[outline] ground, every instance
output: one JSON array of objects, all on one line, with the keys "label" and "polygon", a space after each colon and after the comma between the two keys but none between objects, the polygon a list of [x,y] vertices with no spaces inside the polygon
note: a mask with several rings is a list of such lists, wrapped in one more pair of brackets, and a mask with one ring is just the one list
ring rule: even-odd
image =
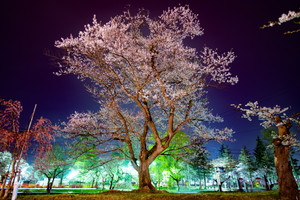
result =
[{"label": "ground", "polygon": [[40,195],[19,195],[17,199],[20,200],[70,200],[114,200],[153,200],[157,199],[162,200],[196,200],[257,200],[273,200],[278,199],[278,192],[275,191],[267,192],[242,193],[236,192],[221,193],[217,192],[191,194],[183,193],[157,193],[159,194],[143,193],[114,191],[112,192],[106,192],[98,194],[62,194]]}]

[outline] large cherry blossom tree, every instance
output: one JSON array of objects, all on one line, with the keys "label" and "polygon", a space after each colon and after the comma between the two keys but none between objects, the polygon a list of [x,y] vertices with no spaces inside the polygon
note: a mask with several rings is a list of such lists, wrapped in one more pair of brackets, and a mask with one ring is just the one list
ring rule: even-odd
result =
[{"label": "large cherry blossom tree", "polygon": [[[202,35],[203,31],[196,16],[188,6],[180,6],[163,12],[159,17],[152,19],[146,11],[141,10],[135,15],[128,11],[114,17],[106,23],[102,24],[94,16],[92,24],[86,25],[84,30],[76,37],[71,36],[55,42],[55,46],[65,51],[65,55],[60,58],[59,64],[61,68],[57,74],[76,74],[79,79],[86,80],[88,84],[87,88],[98,100],[101,107],[98,113],[76,113],[72,115],[65,129],[72,136],[91,136],[93,143],[102,144],[101,153],[119,150],[129,159],[139,175],[139,189],[156,190],[150,181],[149,166],[155,158],[168,148],[176,133],[188,126],[192,142],[200,138],[207,140],[227,140],[231,135],[233,130],[226,128],[221,130],[205,127],[205,122],[222,122],[222,117],[213,114],[208,107],[207,92],[206,88],[215,87],[221,84],[236,84],[239,79],[231,74],[229,65],[236,58],[232,51],[221,54],[205,46],[200,53],[185,44],[184,39]],[[149,143],[149,138],[154,138],[154,142]]]},{"label": "large cherry blossom tree", "polygon": [[278,178],[278,182],[281,199],[291,200],[295,200],[300,199],[298,187],[292,172],[292,168],[290,160],[290,151],[292,145],[299,145],[299,141],[296,139],[295,135],[290,132],[293,124],[300,125],[300,112],[292,115],[287,115],[286,111],[290,108],[281,108],[280,106],[270,107],[259,106],[258,102],[248,102],[244,108],[241,104],[240,105],[232,105],[243,113],[242,117],[247,119],[251,121],[253,116],[259,117],[257,118],[262,121],[261,125],[265,128],[268,128],[272,126],[276,126],[278,131],[277,130],[277,135],[273,139],[273,145],[275,150],[274,154],[274,158],[275,166]]},{"label": "large cherry blossom tree", "polygon": [[[26,131],[20,130],[20,126],[19,122],[20,114],[23,109],[19,101],[9,100],[0,99],[0,131],[1,135],[0,142],[0,151],[6,151],[11,153],[12,159],[9,171],[5,174],[0,194],[0,199],[6,199],[10,193],[14,183],[18,183],[20,175],[20,166],[21,162],[25,157],[29,148],[29,147],[34,148],[32,144],[38,144],[36,148],[38,154],[50,150],[51,146],[51,142],[54,138],[53,134],[54,130],[54,126],[52,126],[50,120],[43,118],[38,119],[36,123],[31,127],[31,120]],[[14,191],[14,195],[13,198],[16,198],[16,191]]]}]

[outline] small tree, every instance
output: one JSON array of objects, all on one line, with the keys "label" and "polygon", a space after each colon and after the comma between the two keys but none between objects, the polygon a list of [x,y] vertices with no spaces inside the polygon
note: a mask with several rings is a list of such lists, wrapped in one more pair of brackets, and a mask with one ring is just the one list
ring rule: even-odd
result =
[{"label": "small tree", "polygon": [[272,108],[268,107],[262,107],[258,105],[258,102],[249,102],[243,109],[241,105],[232,105],[243,113],[242,117],[246,118],[251,121],[251,116],[256,116],[263,121],[261,124],[265,129],[271,126],[277,126],[278,134],[273,140],[273,145],[275,150],[274,155],[275,166],[278,178],[278,182],[280,195],[281,199],[294,200],[300,199],[298,190],[298,186],[293,175],[292,171],[292,167],[289,159],[291,146],[292,145],[300,144],[299,143],[290,131],[292,127],[293,123],[299,125],[300,121],[299,117],[300,113],[289,116],[285,113],[289,108],[283,108],[283,109],[278,106]]},{"label": "small tree", "polygon": [[[118,163],[114,162],[110,162],[110,163],[104,165],[103,167],[107,175],[108,179],[107,179],[109,183],[109,189],[111,190],[115,189],[116,184],[120,181],[124,173],[120,167],[119,165],[115,165]],[[120,164],[119,162],[118,164]]]},{"label": "small tree", "polygon": [[[5,199],[7,198],[15,182],[16,183],[13,198],[16,198],[17,191],[16,191],[18,182],[20,177],[20,165],[22,160],[25,156],[30,146],[33,148],[35,143],[38,156],[51,148],[51,142],[54,138],[53,134],[54,132],[54,126],[52,126],[50,120],[41,117],[31,128],[31,125],[36,106],[35,107],[30,121],[27,130],[23,131],[20,131],[19,119],[22,108],[21,103],[18,101],[0,99],[0,130],[1,134],[0,143],[0,151],[7,151],[11,153],[12,157],[11,169],[4,177],[3,183],[0,194],[0,198]],[[9,180],[7,184],[5,183]]]},{"label": "small tree", "polygon": [[48,151],[41,155],[36,158],[35,163],[35,170],[36,170],[47,178],[47,193],[50,194],[55,178],[66,171],[71,165],[72,161],[69,157],[65,152],[67,152],[61,146],[55,145],[53,149],[50,151]]}]

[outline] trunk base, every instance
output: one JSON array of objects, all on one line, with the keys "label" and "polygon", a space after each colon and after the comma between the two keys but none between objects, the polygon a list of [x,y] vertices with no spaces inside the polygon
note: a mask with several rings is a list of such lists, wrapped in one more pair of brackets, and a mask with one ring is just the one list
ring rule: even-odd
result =
[{"label": "trunk base", "polygon": [[274,141],[273,142],[275,149],[274,156],[275,154],[275,164],[278,177],[278,182],[280,199],[283,200],[300,200],[300,194],[299,196],[298,186],[296,182],[292,172],[292,168],[289,160],[290,152],[290,146],[288,146],[282,145],[281,140],[278,139]]}]

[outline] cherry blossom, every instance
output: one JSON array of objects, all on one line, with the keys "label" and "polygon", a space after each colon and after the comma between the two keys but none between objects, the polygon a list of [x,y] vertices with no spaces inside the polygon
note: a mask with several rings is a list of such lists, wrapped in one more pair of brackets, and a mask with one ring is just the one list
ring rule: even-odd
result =
[{"label": "cherry blossom", "polygon": [[[288,22],[300,17],[300,13],[299,11],[297,12],[293,11],[289,11],[287,14],[283,13],[278,19],[277,21],[269,21],[269,24],[267,25],[262,26],[261,28],[272,27],[276,25],[280,25],[284,23]],[[300,29],[295,29],[297,30],[288,31],[283,34],[288,34],[295,33],[300,31]]]},{"label": "cherry blossom", "polygon": [[[96,138],[102,145],[104,141],[113,142],[107,138],[120,142],[125,142],[129,150],[129,154],[124,153],[131,161],[136,170],[146,169],[149,165],[163,150],[167,148],[175,134],[185,128],[193,129],[194,135],[207,139],[227,140],[233,132],[231,129],[218,130],[201,128],[205,123],[222,122],[222,117],[213,114],[208,105],[206,88],[219,86],[221,84],[237,84],[238,77],[231,74],[229,65],[233,62],[236,56],[232,51],[221,54],[207,47],[198,53],[196,49],[185,45],[184,41],[187,37],[191,39],[204,33],[197,17],[188,6],[179,6],[163,12],[158,18],[152,19],[145,10],[141,10],[134,16],[128,11],[114,17],[106,23],[99,23],[94,15],[92,23],[85,26],[76,37],[72,36],[56,41],[55,46],[66,53],[59,61],[60,70],[55,74],[75,74],[80,80],[87,80],[89,90],[97,99],[101,107],[97,113],[76,113],[72,115],[64,130],[69,133],[71,137],[87,135]],[[140,150],[139,156],[133,148],[133,138],[138,138]],[[155,138],[155,145],[150,149],[146,143],[149,137]],[[140,177],[144,182],[139,184],[153,189],[148,179]],[[105,145],[105,151],[114,146],[119,149],[118,145]],[[147,173],[140,172],[141,176],[148,176]],[[167,137],[163,133],[168,132]],[[140,164],[136,163],[139,158]]]},{"label": "cherry blossom", "polygon": [[278,115],[282,114],[283,117],[286,118],[286,116],[285,112],[289,109],[288,107],[284,108],[279,108],[281,107],[277,105],[272,108],[270,107],[265,107],[259,106],[257,101],[255,102],[249,102],[244,106],[249,108],[242,108],[242,105],[240,104],[236,105],[232,104],[232,105],[243,113],[242,117],[247,119],[250,121],[252,121],[252,116],[257,116],[260,120],[264,121],[260,124],[265,128],[267,128],[271,126],[276,125],[276,123],[274,119],[275,116]]}]

